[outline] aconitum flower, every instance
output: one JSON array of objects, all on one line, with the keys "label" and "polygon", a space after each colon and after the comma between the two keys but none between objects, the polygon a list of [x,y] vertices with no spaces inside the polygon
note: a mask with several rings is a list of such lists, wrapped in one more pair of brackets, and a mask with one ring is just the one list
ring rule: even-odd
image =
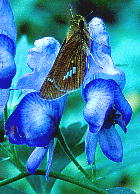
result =
[{"label": "aconitum flower", "polygon": [[28,94],[21,100],[21,101],[17,107],[8,119],[5,128],[7,131],[6,133],[11,143],[19,145],[20,144],[25,144],[29,146],[37,147],[33,152],[27,161],[27,168],[30,173],[33,174],[36,170],[46,154],[49,149],[49,153],[47,176],[52,162],[53,144],[54,138],[56,133],[59,126],[60,121],[65,106],[66,96],[63,97],[59,99],[48,101],[40,98],[39,93],[33,92]]},{"label": "aconitum flower", "polygon": [[118,85],[114,80],[96,79],[87,84],[83,92],[85,96],[84,96],[86,101],[86,105],[84,109],[84,117],[87,122],[88,122],[89,126],[89,130],[86,137],[86,153],[89,165],[90,164],[94,161],[94,158],[96,147],[97,142],[99,142],[101,148],[104,154],[110,159],[116,162],[120,162],[122,159],[123,154],[123,150],[121,140],[119,135],[115,128],[115,124],[117,124],[122,128],[125,133],[127,132],[126,126],[129,122],[131,118],[132,112],[131,108],[129,104],[123,95],[121,90]]},{"label": "aconitum flower", "polygon": [[50,70],[52,67],[60,48],[60,46],[59,42],[55,39],[51,37],[44,37],[44,38],[37,40],[34,42],[35,47],[29,50],[27,59],[27,63],[29,67],[33,72],[25,75],[21,78],[19,80],[16,87],[18,89],[31,89],[36,91],[40,91],[41,86],[43,83]]},{"label": "aconitum flower", "polygon": [[0,118],[6,103],[9,97],[9,89],[8,89],[11,85],[12,79],[14,76],[16,72],[16,66],[14,61],[15,51],[16,33],[16,29],[15,25],[12,11],[8,0],[0,0],[0,100],[1,98],[0,107]]},{"label": "aconitum flower", "polygon": [[[48,101],[44,99],[40,98],[38,90],[40,90],[40,88],[50,70],[57,55],[60,47],[60,45],[58,41],[51,37],[46,37],[39,40],[35,41],[35,47],[29,50],[28,59],[28,63],[29,67],[34,71],[27,74],[20,79],[17,84],[16,89],[21,89],[26,90],[27,95],[23,98],[17,107],[8,119],[6,123],[6,133],[11,143],[19,145],[20,144],[27,144],[25,145],[36,147],[30,156],[27,161],[27,169],[31,174],[35,174],[34,173],[47,153],[49,151],[48,164],[46,175],[46,179],[48,176],[52,162],[53,151],[54,147],[54,138],[58,128],[62,115],[65,105],[66,99],[66,95],[58,99],[54,100]],[[32,90],[35,91],[37,92],[32,92]]]},{"label": "aconitum flower", "polygon": [[[66,99],[66,95],[58,99],[54,100],[48,101],[44,99],[40,98],[38,90],[40,90],[40,88],[50,70],[57,55],[60,47],[60,45],[58,41],[51,37],[46,37],[35,41],[35,47],[29,50],[28,59],[28,63],[29,67],[34,71],[27,74],[20,79],[17,84],[16,89],[21,89],[26,90],[27,95],[23,98],[17,107],[8,119],[6,123],[6,133],[11,143],[19,145],[20,144],[27,144],[25,145],[36,147],[28,159],[26,165],[28,170],[31,174],[35,174],[34,173],[47,153],[48,151],[48,164],[46,174],[46,178],[48,178],[49,173],[52,162],[53,153],[54,147],[54,138],[58,128],[62,115],[65,105]],[[37,92],[31,92],[35,90]]]},{"label": "aconitum flower", "polygon": [[87,84],[94,79],[98,78],[107,79],[112,79],[117,82],[120,88],[123,89],[125,85],[125,73],[117,67],[115,66],[111,57],[111,48],[109,42],[109,36],[106,30],[105,26],[103,22],[100,18],[94,17],[89,24],[89,28],[91,39],[92,37],[91,44],[91,49],[90,47],[91,52],[88,56],[88,60],[87,65],[89,68],[86,73],[83,84],[83,87],[87,86],[85,85]]},{"label": "aconitum flower", "polygon": [[89,24],[90,34],[92,38],[91,45],[91,54],[89,54],[88,59],[89,68],[86,73],[83,83],[83,97],[86,102],[86,105],[84,109],[84,117],[89,125],[89,129],[87,133],[85,143],[85,147],[88,163],[91,164],[95,159],[95,154],[97,142],[99,142],[101,148],[104,154],[111,160],[118,162],[122,162],[123,153],[123,149],[121,140],[119,135],[114,125],[117,124],[122,128],[125,133],[127,132],[126,126],[129,122],[132,114],[132,110],[129,104],[123,95],[122,90],[125,85],[125,73],[115,66],[111,57],[111,49],[109,43],[109,37],[102,20],[98,18],[93,18]]}]

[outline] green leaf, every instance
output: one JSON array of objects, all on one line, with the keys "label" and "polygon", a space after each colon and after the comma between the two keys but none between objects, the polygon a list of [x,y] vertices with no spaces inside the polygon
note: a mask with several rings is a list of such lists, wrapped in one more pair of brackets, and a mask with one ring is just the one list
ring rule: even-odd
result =
[{"label": "green leaf", "polygon": [[11,152],[10,151],[8,144],[5,144],[5,145],[1,143],[0,145],[0,149],[3,154],[11,158],[13,158],[13,156]]},{"label": "green leaf", "polygon": [[81,93],[81,89],[78,89],[78,90],[70,94],[67,99],[67,107],[66,105],[65,109],[61,122],[61,126],[64,127],[68,127],[68,125],[78,122],[82,123],[82,125],[83,125],[87,124],[84,118],[83,117],[83,110],[85,106],[85,103],[83,99],[82,98]]},{"label": "green leaf", "polygon": [[68,145],[71,147],[73,147],[78,143],[79,143],[82,138],[84,135],[86,131],[87,127],[87,125],[85,125],[81,127],[81,123],[79,122],[75,122],[77,123],[74,123],[70,125],[66,128],[62,127],[64,128],[61,129],[64,136]]},{"label": "green leaf", "polygon": [[112,188],[107,190],[109,194],[137,194],[135,192],[127,188],[119,187],[115,187],[117,188]]},{"label": "green leaf", "polygon": [[[45,193],[44,186],[46,184],[46,180],[45,177],[41,176],[37,175],[39,176],[31,176],[27,177],[28,182],[29,182],[32,187],[33,190],[37,193],[41,194]],[[42,179],[45,179],[44,183],[43,181],[42,183]]]},{"label": "green leaf", "polygon": [[8,158],[2,158],[0,161],[0,163],[5,161],[10,160],[10,157],[6,157]]},{"label": "green leaf", "polygon": [[3,194],[9,194],[7,193],[16,194],[25,194],[25,193],[17,189],[11,188],[13,187],[5,186],[0,188],[0,193]]},{"label": "green leaf", "polygon": [[[53,162],[51,170],[54,171],[60,172],[72,161],[69,158],[62,149],[59,143],[57,141],[56,145],[53,158]],[[79,144],[72,149],[73,154],[74,152],[75,157],[79,156],[83,151],[84,149],[84,142],[80,144]],[[50,178],[49,182],[46,182],[46,188],[48,193],[50,192],[56,180],[52,178]]]}]

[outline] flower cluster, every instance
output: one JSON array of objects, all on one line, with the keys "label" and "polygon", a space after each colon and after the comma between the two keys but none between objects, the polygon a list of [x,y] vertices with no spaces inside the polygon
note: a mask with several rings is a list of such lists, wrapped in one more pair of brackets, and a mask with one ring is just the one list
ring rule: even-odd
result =
[{"label": "flower cluster", "polygon": [[[132,111],[130,106],[122,93],[122,91],[125,85],[125,76],[124,72],[117,68],[113,63],[111,56],[111,49],[109,43],[109,38],[102,20],[98,18],[93,18],[89,24],[89,30],[91,38],[92,38],[91,43],[90,53],[88,53],[87,68],[84,80],[83,81],[82,94],[86,104],[84,111],[84,117],[89,125],[89,128],[86,135],[85,146],[88,164],[94,162],[96,147],[98,141],[104,154],[110,159],[116,162],[122,161],[123,151],[121,140],[114,124],[118,124],[126,134],[126,125],[130,122]],[[52,161],[54,146],[54,141],[65,106],[67,95],[53,100],[48,101],[40,98],[39,93],[42,84],[53,65],[60,48],[60,45],[58,41],[51,37],[45,37],[34,42],[35,47],[29,50],[27,62],[32,72],[27,74],[20,78],[15,89],[23,90],[25,95],[14,111],[8,119],[5,126],[6,132],[10,142],[17,145],[24,144],[29,146],[36,147],[30,156],[27,161],[27,169],[32,175],[36,170],[47,153],[48,151],[48,164],[46,174],[46,179],[48,177]],[[3,18],[0,22],[0,50],[1,54],[0,59],[0,96],[1,100],[0,105],[0,114],[8,99],[9,93],[9,88],[16,71],[15,62],[14,64],[16,32],[15,26],[11,9],[8,0],[3,0],[0,6],[0,16]]]}]

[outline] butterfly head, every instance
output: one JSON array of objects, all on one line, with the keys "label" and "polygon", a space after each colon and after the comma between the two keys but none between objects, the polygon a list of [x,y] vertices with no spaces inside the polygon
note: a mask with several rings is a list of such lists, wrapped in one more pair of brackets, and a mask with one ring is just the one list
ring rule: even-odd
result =
[{"label": "butterfly head", "polygon": [[77,15],[73,17],[71,22],[71,26],[72,26],[81,30],[86,29],[84,28],[88,28],[87,25],[86,21],[84,17],[80,15]]}]

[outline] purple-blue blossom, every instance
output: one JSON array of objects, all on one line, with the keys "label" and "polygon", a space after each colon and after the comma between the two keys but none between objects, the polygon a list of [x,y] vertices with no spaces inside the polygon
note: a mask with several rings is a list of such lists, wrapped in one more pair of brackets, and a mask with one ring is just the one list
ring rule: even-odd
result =
[{"label": "purple-blue blossom", "polygon": [[47,174],[46,178],[47,177],[51,166],[52,161],[53,149],[53,144],[55,135],[59,126],[63,111],[65,106],[66,96],[62,97],[62,98],[50,101],[45,100],[40,98],[39,93],[35,92],[34,92],[27,94],[21,101],[17,107],[8,119],[5,128],[7,132],[6,133],[11,143],[19,145],[22,144],[27,144],[25,145],[36,147],[27,161],[27,168],[30,173],[33,174],[36,170],[48,151],[50,152],[49,157],[48,162],[49,160],[48,167],[46,172]]},{"label": "purple-blue blossom", "polygon": [[88,53],[88,58],[86,72],[83,83],[83,87],[84,87],[92,80],[97,78],[108,79],[112,79],[117,82],[121,89],[123,89],[125,85],[126,80],[125,75],[125,73],[117,67],[115,65],[112,59],[111,54],[111,48],[109,42],[109,36],[106,30],[105,25],[101,19],[96,17],[94,17],[89,24],[89,30],[91,38],[91,44],[90,53]]},{"label": "purple-blue blossom", "polygon": [[14,59],[15,53],[15,47],[14,43],[9,37],[2,34],[0,34],[0,88],[2,89],[6,89],[10,87],[11,85],[12,80],[15,75],[16,71],[16,67]]},{"label": "purple-blue blossom", "polygon": [[8,119],[6,123],[6,133],[11,143],[19,145],[20,144],[27,144],[25,145],[36,147],[29,157],[26,164],[28,170],[31,174],[35,174],[34,173],[48,152],[48,164],[46,172],[46,178],[48,178],[49,172],[52,164],[52,160],[54,147],[54,138],[57,132],[62,115],[65,106],[66,100],[66,95],[60,98],[54,100],[48,101],[44,99],[40,98],[39,93],[40,88],[50,70],[57,55],[60,47],[60,45],[58,41],[51,37],[46,37],[35,41],[35,47],[29,50],[28,59],[28,64],[30,68],[31,68],[33,72],[27,74],[20,79],[17,84],[16,89],[21,89],[26,90],[26,94],[17,107]]},{"label": "purple-blue blossom", "polygon": [[[115,128],[115,124],[118,124],[126,133],[126,126],[131,118],[132,111],[130,106],[123,95],[122,90],[125,85],[125,73],[115,66],[111,57],[111,51],[108,34],[101,19],[97,18],[93,18],[89,25],[90,33],[92,38],[91,43],[91,53],[88,53],[87,68],[83,82],[82,94],[85,101],[86,101],[86,105],[84,109],[84,117],[90,126],[85,140],[87,160],[90,165],[94,160],[95,152],[97,143],[98,141],[104,154],[110,159],[116,162],[122,161],[123,151],[121,140],[119,135]],[[11,143],[18,144],[24,144],[36,147],[27,161],[27,168],[29,172],[33,174],[36,170],[48,151],[49,153],[48,164],[48,168],[46,172],[46,176],[47,178],[51,166],[54,146],[53,145],[54,137],[60,122],[65,105],[66,99],[66,95],[55,100],[48,101],[40,98],[38,92],[41,86],[53,65],[60,48],[60,45],[58,41],[51,37],[46,37],[35,41],[35,47],[29,51],[27,62],[32,71],[21,78],[19,80],[16,86],[16,89],[26,90],[27,95],[22,100],[7,121],[6,126],[7,134]]]},{"label": "purple-blue blossom", "polygon": [[123,150],[121,140],[119,135],[115,127],[116,123],[120,126],[125,133],[127,132],[126,126],[129,122],[132,114],[132,110],[129,104],[123,95],[121,90],[118,85],[114,80],[96,79],[87,84],[83,92],[85,96],[84,97],[86,101],[86,105],[84,109],[84,117],[89,125],[89,130],[88,130],[85,142],[86,148],[85,146],[88,163],[90,164],[94,162],[94,158],[96,147],[97,142],[99,142],[101,148],[104,154],[110,159],[116,162],[122,161],[123,154]]},{"label": "purple-blue blossom", "polygon": [[83,87],[82,91],[83,99],[87,102],[83,112],[85,119],[89,125],[89,129],[86,136],[85,143],[85,148],[88,164],[94,163],[95,159],[95,154],[97,143],[98,142],[104,154],[111,160],[118,162],[122,162],[123,152],[123,148],[122,144],[121,139],[115,127],[116,123],[120,126],[125,133],[127,132],[126,126],[129,122],[131,118],[132,114],[132,110],[129,104],[123,95],[122,90],[125,85],[125,73],[114,65],[113,61],[111,57],[111,48],[109,44],[109,37],[106,31],[105,26],[102,20],[98,18],[93,18],[89,24],[90,34],[92,38],[91,45],[91,52],[88,57],[86,74],[83,83]]},{"label": "purple-blue blossom", "polygon": [[15,50],[16,46],[15,47],[16,39],[16,28],[15,26],[13,14],[8,0],[1,0],[0,3],[0,100],[1,98],[0,107],[0,117],[7,102],[9,97],[9,89],[8,89],[11,85],[12,80],[16,72],[16,67],[14,59],[15,54]]},{"label": "purple-blue blossom", "polygon": [[34,45],[36,46],[28,51],[27,63],[32,72],[25,75],[21,78],[19,80],[16,87],[18,89],[31,89],[36,91],[40,91],[41,86],[43,83],[47,75],[52,67],[56,57],[58,53],[60,48],[60,44],[57,40],[52,37],[45,37],[35,41]]}]

